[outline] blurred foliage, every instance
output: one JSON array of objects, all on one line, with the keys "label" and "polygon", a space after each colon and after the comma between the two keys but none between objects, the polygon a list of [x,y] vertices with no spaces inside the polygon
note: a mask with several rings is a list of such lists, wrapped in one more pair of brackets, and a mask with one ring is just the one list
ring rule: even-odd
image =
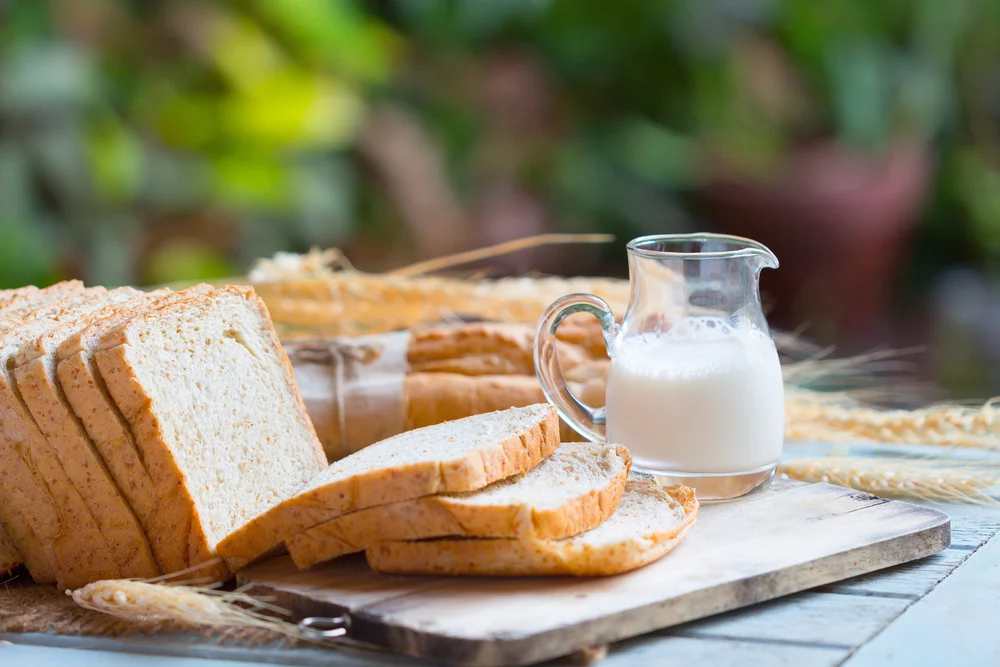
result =
[{"label": "blurred foliage", "polygon": [[199,2],[133,2],[106,0],[27,1],[4,3],[0,26],[0,221],[8,256],[0,266],[0,285],[9,286],[75,273],[104,284],[234,275],[243,262],[277,248],[341,242],[355,226],[353,172],[349,151],[365,115],[367,90],[387,83],[400,42],[393,32],[350,2],[313,2],[309,0],[257,0],[235,3]]},{"label": "blurred foliage", "polygon": [[106,284],[212,277],[241,270],[251,258],[281,249],[345,243],[365,234],[391,236],[403,227],[399,206],[358,156],[360,137],[375,105],[406,109],[440,152],[446,181],[482,241],[484,228],[533,210],[549,229],[612,231],[624,236],[702,226],[692,202],[710,161],[720,160],[767,179],[792,150],[815,139],[831,139],[873,156],[900,140],[920,142],[936,155],[939,176],[917,247],[916,278],[931,274],[945,262],[967,261],[1000,271],[1000,4],[992,0],[837,0],[665,0],[661,2],[577,0],[10,0],[0,5],[0,229],[4,236],[0,286],[52,280],[72,273]]}]

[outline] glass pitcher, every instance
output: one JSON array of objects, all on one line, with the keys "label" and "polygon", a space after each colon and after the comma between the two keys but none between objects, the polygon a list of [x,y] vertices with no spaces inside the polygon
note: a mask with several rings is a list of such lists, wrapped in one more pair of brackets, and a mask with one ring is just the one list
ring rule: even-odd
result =
[{"label": "glass pitcher", "polygon": [[[683,483],[695,489],[700,501],[733,499],[765,488],[773,477],[782,450],[785,422],[783,381],[778,355],[760,304],[758,287],[761,268],[777,268],[778,260],[768,248],[750,239],[712,234],[644,236],[627,244],[632,297],[620,326],[605,301],[591,294],[571,294],[549,305],[539,323],[534,354],[536,370],[546,397],[558,410],[563,420],[588,440],[626,445],[633,456],[633,469],[653,475],[664,483]],[[569,390],[558,364],[554,333],[566,316],[583,311],[599,318],[611,361],[604,408],[584,404]]]}]

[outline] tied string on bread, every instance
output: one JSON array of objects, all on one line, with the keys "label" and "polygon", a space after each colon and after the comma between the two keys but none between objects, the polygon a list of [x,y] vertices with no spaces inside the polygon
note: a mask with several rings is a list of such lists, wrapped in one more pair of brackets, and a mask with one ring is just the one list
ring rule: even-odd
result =
[{"label": "tied string on bread", "polygon": [[404,383],[407,371],[407,353],[409,331],[355,338],[336,338],[328,340],[291,343],[286,348],[308,412],[329,460],[337,460],[365,446],[404,431],[406,422]]}]

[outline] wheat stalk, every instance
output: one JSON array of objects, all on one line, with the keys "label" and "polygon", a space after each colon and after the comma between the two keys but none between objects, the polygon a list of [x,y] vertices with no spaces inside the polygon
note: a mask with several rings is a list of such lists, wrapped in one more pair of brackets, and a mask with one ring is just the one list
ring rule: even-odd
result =
[{"label": "wheat stalk", "polygon": [[916,410],[879,410],[857,404],[842,395],[828,395],[794,389],[786,391],[786,409],[788,417],[786,436],[789,440],[850,441],[865,441],[904,444],[924,444],[991,449],[1000,449],[1000,417],[997,413],[996,398],[976,407],[947,404],[928,407]]},{"label": "wheat stalk", "polygon": [[164,583],[161,578],[144,580],[101,580],[67,593],[79,607],[131,621],[166,621],[188,625],[216,627],[253,628],[274,632],[296,640],[349,647],[362,650],[380,652],[384,650],[343,636],[321,639],[303,632],[297,624],[281,619],[290,615],[288,611],[245,593],[246,587],[231,591],[217,590],[218,584],[203,586]]},{"label": "wheat stalk", "polygon": [[779,466],[779,474],[787,478],[808,482],[823,482],[852,488],[877,495],[911,498],[927,501],[960,502],[996,506],[1000,504],[989,492],[1000,483],[1000,475],[989,466],[970,465],[943,459],[929,459],[909,460],[886,458],[852,457],[821,457],[793,461]]}]

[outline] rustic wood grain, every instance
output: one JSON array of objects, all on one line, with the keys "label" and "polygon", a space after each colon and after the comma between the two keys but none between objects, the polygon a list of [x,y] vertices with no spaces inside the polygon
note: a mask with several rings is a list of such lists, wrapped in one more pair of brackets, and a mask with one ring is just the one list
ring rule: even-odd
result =
[{"label": "rustic wood grain", "polygon": [[912,606],[870,643],[862,647],[848,663],[849,667],[893,667],[917,665],[1000,665],[1000,636],[997,632],[997,593],[1000,589],[1000,538],[994,537],[953,574]]},{"label": "rustic wood grain", "polygon": [[785,595],[933,554],[949,546],[949,517],[934,510],[823,484],[793,487],[744,501],[706,506],[687,540],[666,559],[619,577],[592,579],[523,579],[392,577],[369,572],[360,559],[344,559],[300,574],[286,557],[242,571],[239,583],[252,585],[256,593],[273,595],[300,615],[328,615],[345,608],[352,614],[354,637],[410,655],[469,665],[527,664]]}]

